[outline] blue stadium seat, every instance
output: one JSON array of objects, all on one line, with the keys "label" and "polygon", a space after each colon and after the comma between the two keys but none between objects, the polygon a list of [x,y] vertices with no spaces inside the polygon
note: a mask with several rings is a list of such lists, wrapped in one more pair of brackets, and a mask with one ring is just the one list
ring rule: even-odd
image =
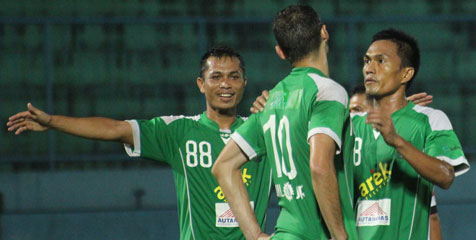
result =
[{"label": "blue stadium seat", "polygon": [[465,13],[474,14],[476,11],[476,2],[472,0],[463,0],[461,4],[461,8]]},{"label": "blue stadium seat", "polygon": [[355,4],[357,3],[351,0],[345,0],[343,1],[339,1],[338,7],[339,11],[338,14],[345,15],[355,15],[360,16],[373,10],[372,9],[368,9],[370,8],[368,7],[373,5],[366,3],[368,2],[360,2],[360,4]]},{"label": "blue stadium seat", "polygon": [[44,35],[43,26],[39,25],[27,25],[24,40],[24,42],[26,46],[29,51],[35,51],[42,50],[44,45]]},{"label": "blue stadium seat", "polygon": [[158,39],[154,25],[142,24],[135,24],[133,25],[128,25],[124,26],[125,30],[125,36],[126,47],[129,49],[135,50],[142,49],[140,50],[148,49],[152,49],[156,47],[158,43],[157,41]]},{"label": "blue stadium seat", "polygon": [[58,25],[50,25],[49,32],[49,36],[48,36],[50,48],[53,51],[57,51],[64,52],[73,47],[72,25],[66,25],[60,24]]},{"label": "blue stadium seat", "polygon": [[434,50],[445,48],[452,48],[455,43],[455,34],[452,32],[451,25],[447,23],[437,22],[435,23],[431,22],[413,23],[409,23],[401,24],[401,29],[414,37],[418,41],[421,51]]},{"label": "blue stadium seat", "polygon": [[468,50],[459,53],[457,61],[454,66],[456,73],[456,77],[469,80],[474,82],[474,76],[476,76],[476,69],[475,65],[476,61],[476,50]]},{"label": "blue stadium seat", "polygon": [[436,50],[434,51],[421,51],[420,70],[417,77],[417,81],[428,81],[429,84],[434,83],[442,83],[446,81],[455,77],[454,63],[457,57],[458,53],[445,50]]},{"label": "blue stadium seat", "polygon": [[372,6],[372,14],[376,14],[384,16],[401,16],[416,15],[414,16],[428,15],[430,11],[429,7],[433,4],[438,4],[433,2],[421,1],[404,0],[400,1],[389,2],[385,1],[375,2],[370,2],[369,6]]},{"label": "blue stadium seat", "polygon": [[[89,84],[102,83],[107,81],[107,72],[112,67],[109,65],[114,63],[113,59],[112,61],[113,56],[105,56],[105,54],[95,51],[79,51],[74,53],[73,58],[73,63],[70,68],[70,71],[64,76],[68,78],[59,78],[55,79],[59,82],[63,81],[64,83],[77,84]],[[110,57],[107,59],[105,58]]]},{"label": "blue stadium seat", "polygon": [[18,16],[20,13],[24,4],[25,3],[23,3],[19,1],[7,1],[2,3],[2,7],[0,9],[1,16]]},{"label": "blue stadium seat", "polygon": [[83,47],[87,49],[96,49],[103,48],[107,47],[106,40],[111,38],[112,37],[114,41],[117,38],[114,38],[116,34],[111,34],[107,35],[104,31],[104,27],[103,25],[95,24],[86,24],[88,25],[84,25],[83,30],[78,34],[78,38],[77,40],[79,44]]}]

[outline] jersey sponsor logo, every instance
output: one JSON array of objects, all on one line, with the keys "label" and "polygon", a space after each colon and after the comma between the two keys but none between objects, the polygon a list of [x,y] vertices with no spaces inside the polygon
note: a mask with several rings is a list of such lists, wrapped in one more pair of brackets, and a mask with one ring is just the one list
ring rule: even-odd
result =
[{"label": "jersey sponsor logo", "polygon": [[293,186],[288,182],[286,182],[283,186],[282,188],[280,184],[275,184],[275,188],[277,196],[278,198],[284,197],[290,201],[292,201],[294,199],[303,199],[307,196],[306,195],[303,189],[303,185],[300,185],[296,187],[296,190],[294,190]]},{"label": "jersey sponsor logo", "polygon": [[293,188],[289,182],[288,182],[286,183],[285,183],[283,188],[284,192],[284,196],[290,201],[292,200],[294,195],[294,191]]},{"label": "jersey sponsor logo", "polygon": [[362,197],[366,199],[371,198],[371,197],[376,195],[382,187],[386,186],[390,179],[392,171],[388,169],[390,168],[388,163],[383,164],[381,161],[378,166],[379,167],[378,171],[371,169],[371,176],[364,181],[359,185],[359,189]]},{"label": "jersey sponsor logo", "polygon": [[[228,204],[229,203],[217,203],[215,204],[216,216],[216,227],[238,227],[239,225],[237,220],[231,209]],[[254,210],[254,202],[250,200],[250,205]]]},{"label": "jersey sponsor logo", "polygon": [[363,200],[358,203],[357,215],[357,219],[356,223],[357,227],[364,226],[390,225],[391,211],[391,199],[381,199],[379,200]]}]

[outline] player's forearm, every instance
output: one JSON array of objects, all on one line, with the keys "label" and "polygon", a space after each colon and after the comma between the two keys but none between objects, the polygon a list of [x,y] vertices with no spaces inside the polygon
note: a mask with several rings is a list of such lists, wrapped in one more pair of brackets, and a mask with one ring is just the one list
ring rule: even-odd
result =
[{"label": "player's forearm", "polygon": [[419,174],[436,185],[444,189],[448,189],[451,185],[454,179],[454,168],[449,164],[443,161],[428,155],[414,147],[411,143],[407,141],[400,137],[395,145],[395,149],[406,159]]},{"label": "player's forearm", "polygon": [[320,210],[333,239],[346,239],[347,237],[342,217],[342,213],[340,203],[339,192],[337,180],[334,167],[326,169],[321,169],[321,171],[312,171],[312,179],[315,195],[319,205]]},{"label": "player's forearm", "polygon": [[226,198],[239,224],[240,228],[247,239],[251,239],[255,240],[262,232],[251,207],[247,191],[243,183],[240,169],[235,169],[232,174],[222,178],[218,181],[224,192]]},{"label": "player's forearm", "polygon": [[48,127],[73,135],[86,138],[92,139],[112,141],[119,141],[124,143],[133,144],[132,134],[132,130],[129,123],[101,117],[95,117],[79,118],[56,115],[52,115]]},{"label": "player's forearm", "polygon": [[310,165],[312,182],[315,195],[319,205],[320,210],[331,234],[334,239],[347,239],[347,233],[346,233],[342,217],[342,213],[340,204],[338,184],[334,165],[334,161],[336,146],[334,140],[328,136],[323,134],[316,134],[310,138]]},{"label": "player's forearm", "polygon": [[245,156],[241,151],[237,144],[231,139],[220,154],[212,169],[212,174],[214,175],[222,189],[235,217],[238,221],[240,228],[247,239],[251,239],[256,240],[261,233],[261,230],[254,213],[250,205],[248,194],[243,182],[241,174],[241,166],[249,160]]}]

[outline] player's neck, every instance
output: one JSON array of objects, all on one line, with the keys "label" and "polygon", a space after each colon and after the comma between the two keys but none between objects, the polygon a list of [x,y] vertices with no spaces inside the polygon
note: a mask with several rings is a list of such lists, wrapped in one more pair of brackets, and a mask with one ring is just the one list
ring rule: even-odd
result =
[{"label": "player's neck", "polygon": [[329,78],[329,71],[326,46],[327,45],[323,44],[320,49],[318,53],[311,53],[306,57],[300,60],[293,63],[293,68],[300,67],[311,67],[315,68],[319,70],[325,75]]},{"label": "player's neck", "polygon": [[218,124],[220,129],[230,129],[232,124],[233,124],[236,119],[236,108],[223,110],[224,109],[215,109],[211,107],[207,107],[206,114],[209,119],[217,123]]},{"label": "player's neck", "polygon": [[372,103],[374,108],[377,107],[383,109],[390,114],[391,114],[401,109],[406,106],[408,102],[405,97],[405,88],[403,87],[401,88],[400,88],[395,92],[391,94],[377,98],[373,98]]}]

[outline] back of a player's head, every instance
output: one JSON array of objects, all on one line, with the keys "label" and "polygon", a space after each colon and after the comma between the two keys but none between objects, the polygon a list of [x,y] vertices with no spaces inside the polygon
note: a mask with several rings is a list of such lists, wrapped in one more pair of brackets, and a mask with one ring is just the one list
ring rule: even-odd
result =
[{"label": "back of a player's head", "polygon": [[359,84],[357,85],[352,89],[350,97],[351,97],[357,94],[365,94],[365,92],[366,90],[364,85],[363,84]]},{"label": "back of a player's head", "polygon": [[318,51],[322,40],[321,37],[321,31],[322,24],[318,14],[311,6],[293,5],[282,10],[276,14],[273,24],[273,32],[279,46],[288,60],[293,63],[305,57],[313,51]]},{"label": "back of a player's head", "polygon": [[414,68],[414,73],[412,79],[407,82],[406,86],[407,90],[411,84],[416,76],[419,70],[420,62],[420,52],[417,41],[409,35],[401,31],[390,28],[379,32],[374,35],[372,39],[372,43],[379,40],[388,40],[394,42],[397,46],[397,53],[401,60],[401,67],[410,67]]},{"label": "back of a player's head", "polygon": [[240,62],[240,67],[243,73],[244,76],[245,74],[245,63],[243,59],[240,54],[231,48],[227,46],[221,45],[216,45],[218,46],[211,47],[202,57],[200,63],[200,77],[204,78],[203,73],[208,70],[209,65],[208,67],[207,60],[211,57],[221,58],[224,57],[229,57],[231,58],[236,57]]}]

